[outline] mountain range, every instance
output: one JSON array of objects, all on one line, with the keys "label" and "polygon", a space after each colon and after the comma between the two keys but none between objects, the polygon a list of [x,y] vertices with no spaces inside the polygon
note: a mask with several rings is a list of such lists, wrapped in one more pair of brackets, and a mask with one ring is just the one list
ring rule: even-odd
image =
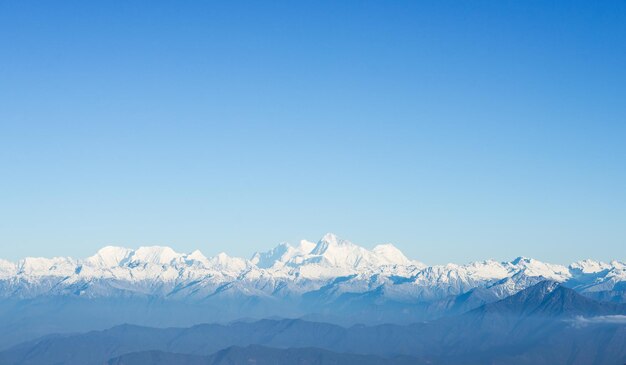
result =
[{"label": "mountain range", "polygon": [[618,261],[607,263],[590,260],[579,261],[568,266],[544,263],[533,259],[520,257],[508,262],[489,260],[462,265],[451,264],[436,266],[428,266],[418,261],[408,259],[403,253],[391,244],[377,245],[371,251],[329,233],[315,243],[304,240],[295,246],[284,243],[267,252],[256,253],[249,259],[231,257],[223,253],[207,258],[199,250],[188,254],[178,253],[168,247],[143,247],[135,249],[108,246],[87,259],[57,258],[25,258],[16,263],[0,260],[0,297],[27,299],[43,296],[71,296],[89,298],[142,296],[173,299],[202,300],[212,296],[291,297],[321,292],[336,297],[347,293],[360,294],[383,290],[383,298],[401,301],[432,301],[464,293],[475,288],[488,288],[498,298],[506,297],[537,282],[534,278],[554,280],[589,295],[626,289],[626,263]]},{"label": "mountain range", "polygon": [[604,262],[585,260],[565,266],[522,257],[506,262],[489,260],[461,265],[454,264],[430,266],[408,258],[390,243],[367,249],[328,233],[316,243],[304,240],[295,246],[284,243],[269,251],[256,253],[249,259],[231,257],[223,253],[208,258],[199,251],[183,254],[166,247],[145,247],[130,249],[110,246],[85,259],[63,258],[27,258],[14,263],[0,260],[0,349],[50,334],[100,330],[127,323],[151,327],[178,327],[209,323],[229,323],[233,321],[284,318],[330,323],[343,326],[414,323],[449,318],[510,297],[547,279],[588,298],[603,302],[622,303],[626,300],[626,264],[620,261]]},{"label": "mountain range", "polygon": [[391,324],[368,326],[358,325],[347,327],[298,319],[239,321],[228,324],[204,324],[186,328],[152,328],[130,325],[117,326],[107,330],[79,334],[51,335],[13,347],[0,353],[0,363],[8,365],[74,365],[123,364],[127,365],[172,364],[459,364],[624,364],[626,356],[626,304],[601,302],[586,297],[553,281],[543,281],[507,298],[482,306],[462,314],[431,321],[403,325]]}]

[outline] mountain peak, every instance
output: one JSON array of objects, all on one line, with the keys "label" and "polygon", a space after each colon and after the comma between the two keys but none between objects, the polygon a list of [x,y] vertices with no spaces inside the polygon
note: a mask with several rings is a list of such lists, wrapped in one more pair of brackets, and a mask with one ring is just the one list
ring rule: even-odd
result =
[{"label": "mountain peak", "polygon": [[386,244],[382,244],[378,245],[373,248],[372,252],[378,256],[392,263],[399,264],[408,264],[412,262],[396,247],[390,243]]},{"label": "mountain peak", "polygon": [[182,255],[176,252],[172,248],[164,246],[147,246],[145,247],[141,247],[136,250],[132,253],[131,261],[138,263],[146,263],[162,265],[170,264],[173,261]]},{"label": "mountain peak", "polygon": [[524,257],[519,257],[509,263],[514,266],[519,270],[524,272],[527,276],[538,277],[542,277],[546,279],[561,282],[565,281],[571,277],[571,272],[567,267],[555,264],[549,264],[535,259]]},{"label": "mountain peak", "polygon": [[[622,288],[626,279],[626,264],[617,261],[607,264],[589,260],[580,261],[568,267],[546,263],[526,257],[519,257],[509,262],[497,262],[490,260],[462,265],[427,266],[407,258],[398,248],[391,244],[383,244],[367,249],[343,239],[332,233],[327,233],[316,243],[304,240],[294,246],[283,242],[271,250],[255,254],[250,260],[229,256],[224,253],[208,258],[197,250],[191,253],[177,253],[171,247],[156,246],[134,249],[112,246],[104,247],[87,259],[55,258],[26,258],[14,264],[0,260],[0,281],[0,285],[16,285],[12,292],[27,298],[49,292],[65,294],[84,284],[84,290],[95,296],[116,291],[119,283],[151,282],[155,284],[154,291],[160,295],[170,288],[159,284],[167,281],[168,285],[172,282],[188,283],[205,294],[227,283],[245,292],[266,295],[285,295],[318,289],[338,278],[351,278],[341,282],[339,292],[359,292],[383,285],[391,297],[413,297],[421,299],[464,292],[476,287],[488,288],[500,299],[547,279],[567,285],[583,292]],[[190,288],[174,294],[180,296]],[[48,284],[52,282],[58,283],[52,288]],[[23,278],[28,285],[20,285]],[[114,280],[114,286],[106,280]],[[139,286],[138,293],[145,288]],[[125,289],[132,286],[124,284]],[[598,270],[606,265],[606,269]]]},{"label": "mountain peak", "polygon": [[550,280],[545,280],[538,283],[523,290],[514,295],[512,299],[517,298],[522,298],[526,301],[530,300],[539,303],[543,301],[547,295],[551,293],[560,286],[560,283]]},{"label": "mountain peak", "polygon": [[546,280],[539,283],[532,287],[535,290],[540,292],[544,295],[546,295],[550,293],[560,286],[560,283],[550,280]]},{"label": "mountain peak", "polygon": [[524,264],[528,264],[532,262],[534,260],[528,257],[520,256],[511,261],[511,264],[517,265]]},{"label": "mountain peak", "polygon": [[485,305],[477,310],[478,311],[516,312],[531,312],[541,305],[549,294],[559,287],[559,283],[549,280],[545,280],[538,283],[517,292],[517,293],[507,297],[497,302]]},{"label": "mountain peak", "polygon": [[110,267],[119,266],[124,260],[128,259],[129,255],[133,252],[131,249],[115,246],[105,246],[96,252],[96,254],[86,259],[86,262],[95,266],[104,267]]},{"label": "mountain peak", "polygon": [[331,232],[327,232],[320,240],[321,241],[335,241],[339,240],[339,237],[335,234]]},{"label": "mountain peak", "polygon": [[315,248],[311,252],[311,254],[316,255],[322,255],[330,249],[337,248],[347,248],[358,247],[351,242],[340,238],[336,235],[332,233],[327,233],[319,240]]},{"label": "mountain peak", "polygon": [[335,234],[329,232],[324,235],[318,242],[319,243],[326,243],[332,245],[339,245],[344,243],[345,241],[343,240]]},{"label": "mountain peak", "polygon": [[240,272],[244,270],[247,266],[247,261],[241,258],[236,257],[232,257],[227,254],[223,252],[219,252],[216,256],[209,259],[208,260],[209,265],[214,269],[221,270],[230,273]]},{"label": "mountain peak", "polygon": [[250,260],[253,264],[260,268],[266,269],[271,267],[275,265],[276,263],[285,261],[291,251],[293,251],[293,247],[287,243],[283,243],[285,242],[279,244],[271,250],[263,252],[256,252]]},{"label": "mountain peak", "polygon": [[206,262],[207,260],[206,256],[199,250],[196,250],[191,253],[185,256],[189,260],[201,262]]},{"label": "mountain peak", "polygon": [[610,268],[612,266],[602,262],[589,259],[585,259],[571,264],[570,269],[579,271],[583,273],[596,273]]}]

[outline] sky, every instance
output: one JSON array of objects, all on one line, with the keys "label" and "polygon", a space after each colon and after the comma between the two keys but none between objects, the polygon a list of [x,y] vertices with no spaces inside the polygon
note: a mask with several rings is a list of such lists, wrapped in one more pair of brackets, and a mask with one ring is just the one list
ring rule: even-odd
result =
[{"label": "sky", "polygon": [[237,1],[0,1],[0,257],[13,260],[28,256],[89,256],[103,246],[168,245],[183,253],[199,249],[208,256],[222,251],[244,258],[282,242],[315,241],[328,231],[366,247],[391,241],[409,257],[431,264],[527,256],[555,263],[569,263],[583,258],[626,260],[626,2],[620,1]]}]

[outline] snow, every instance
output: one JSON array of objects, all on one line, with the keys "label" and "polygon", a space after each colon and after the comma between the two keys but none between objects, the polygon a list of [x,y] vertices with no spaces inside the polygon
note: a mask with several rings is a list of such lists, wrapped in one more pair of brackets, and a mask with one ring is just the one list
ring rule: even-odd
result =
[{"label": "snow", "polygon": [[405,300],[435,300],[462,293],[478,287],[487,288],[499,297],[504,297],[546,279],[562,282],[570,281],[579,283],[579,291],[611,290],[617,283],[626,281],[626,264],[618,261],[606,263],[586,259],[567,266],[546,263],[530,258],[520,257],[508,262],[488,260],[461,265],[455,264],[428,266],[408,258],[393,244],[383,244],[367,249],[330,233],[325,235],[316,243],[304,240],[295,246],[283,242],[270,251],[255,253],[249,261],[222,253],[208,258],[198,250],[188,253],[178,253],[169,247],[153,246],[134,249],[112,246],[104,247],[92,256],[81,260],[69,258],[26,258],[16,263],[0,260],[0,298],[13,294],[24,297],[35,297],[39,295],[67,295],[75,292],[74,287],[81,286],[81,295],[93,297],[123,295],[130,293],[161,296],[171,298],[205,297],[219,292],[225,295],[285,296],[299,295],[323,289],[326,295],[338,296],[344,293],[363,293],[374,291],[390,298]]},{"label": "snow", "polygon": [[125,260],[127,260],[129,256],[133,251],[130,249],[120,247],[110,246],[106,246],[99,250],[95,255],[90,257],[85,260],[86,264],[98,267],[107,268],[118,266]]},{"label": "snow", "polygon": [[270,251],[259,253],[260,252],[255,253],[251,259],[251,262],[258,267],[263,268],[269,268],[280,262],[284,262],[287,257],[291,256],[290,253],[294,251],[294,248],[287,243],[282,243]]},{"label": "snow", "polygon": [[524,272],[527,276],[534,277],[541,277],[559,282],[563,282],[572,277],[572,275],[567,267],[561,265],[549,264],[530,258],[520,257],[511,262],[517,269]]},{"label": "snow", "polygon": [[18,262],[17,265],[18,274],[35,277],[38,276],[63,276],[72,275],[76,264],[74,260],[70,258],[57,257],[49,259],[47,258],[42,258],[28,257]]},{"label": "snow", "polygon": [[16,275],[17,269],[17,265],[11,262],[4,260],[0,259],[0,280],[7,279],[8,279]]},{"label": "snow", "polygon": [[382,260],[386,260],[390,264],[407,265],[412,262],[397,248],[392,244],[381,244],[383,245],[378,245],[373,248],[372,253],[376,256]]},{"label": "snow", "polygon": [[196,250],[191,253],[187,255],[183,256],[187,262],[192,265],[197,264],[201,266],[207,267],[209,265],[209,261],[207,257],[199,250]]},{"label": "snow", "polygon": [[309,254],[316,247],[315,243],[303,239],[298,246],[294,247],[287,243],[281,243],[272,250],[260,253],[259,252],[255,253],[251,259],[251,262],[258,267],[266,269],[273,267],[281,267],[295,258],[300,258],[291,263],[300,264],[303,256]]},{"label": "snow", "polygon": [[223,271],[228,273],[237,275],[246,269],[248,265],[246,260],[239,258],[229,256],[223,252],[208,260],[208,266],[213,269]]},{"label": "snow", "polygon": [[597,273],[611,268],[611,265],[601,262],[589,259],[585,259],[587,260],[582,260],[574,263],[570,265],[570,269],[574,270],[578,270],[583,273]]},{"label": "snow", "polygon": [[154,246],[149,247],[141,247],[131,254],[130,259],[131,263],[138,264],[153,264],[164,265],[172,263],[175,260],[181,258],[181,254],[177,253],[172,249],[168,247]]}]

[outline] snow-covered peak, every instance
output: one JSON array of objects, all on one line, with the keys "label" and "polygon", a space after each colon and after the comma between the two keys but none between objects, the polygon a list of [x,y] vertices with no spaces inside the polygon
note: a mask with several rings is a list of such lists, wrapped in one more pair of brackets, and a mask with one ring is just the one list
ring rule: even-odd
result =
[{"label": "snow-covered peak", "polygon": [[395,264],[406,265],[411,264],[411,260],[410,260],[397,248],[392,244],[382,244],[374,247],[372,252],[381,259],[385,260],[391,264]]},{"label": "snow-covered peak", "polygon": [[179,254],[169,247],[157,246],[151,246],[147,247],[141,247],[136,250],[131,254],[130,259],[131,264],[148,264],[165,265],[170,264],[174,261],[182,257],[184,255]]},{"label": "snow-covered peak", "polygon": [[239,273],[243,271],[247,268],[247,261],[241,258],[232,257],[223,252],[209,259],[208,260],[208,266],[212,269],[224,272],[224,273],[235,274]]},{"label": "snow-covered peak", "polygon": [[336,235],[332,233],[327,233],[320,239],[315,247],[311,252],[312,255],[322,255],[328,251],[339,250],[347,250],[357,248],[359,247],[349,241],[341,239]]},{"label": "snow-covered peak", "polygon": [[510,262],[511,264],[516,265],[523,265],[531,263],[534,260],[531,258],[526,257],[522,256],[519,256]]},{"label": "snow-covered peak", "polygon": [[470,274],[473,278],[486,279],[491,280],[495,280],[503,278],[509,275],[511,273],[504,264],[491,259],[479,262],[473,262],[465,266],[466,269]]},{"label": "snow-covered peak", "polygon": [[17,265],[11,262],[1,259],[0,260],[0,279],[7,278],[12,277],[10,276],[16,275],[15,274],[17,270]]},{"label": "snow-covered peak", "polygon": [[582,260],[574,263],[569,266],[572,270],[578,271],[582,273],[597,273],[611,268],[611,265],[602,262],[589,259],[585,259],[587,260]]},{"label": "snow-covered peak", "polygon": [[301,240],[299,244],[296,248],[297,253],[302,255],[309,254],[314,250],[317,245],[316,243],[306,240]]},{"label": "snow-covered peak", "polygon": [[274,266],[278,262],[284,261],[282,260],[289,252],[295,250],[292,246],[287,243],[282,243],[270,250],[265,252],[256,252],[253,256],[250,261],[255,265],[260,268],[268,268]]},{"label": "snow-covered peak", "polygon": [[452,264],[429,267],[409,259],[397,248],[391,244],[380,244],[370,250],[330,233],[325,235],[316,243],[304,240],[295,246],[283,243],[266,252],[257,253],[249,260],[229,256],[224,253],[208,258],[197,250],[190,253],[178,253],[171,248],[157,246],[134,249],[111,246],[104,247],[92,256],[81,260],[66,258],[27,258],[15,263],[0,260],[0,288],[8,288],[0,297],[14,293],[32,297],[53,291],[65,295],[80,287],[82,293],[93,296],[108,295],[124,288],[120,293],[127,295],[127,291],[153,295],[173,295],[179,297],[190,295],[204,296],[213,294],[215,290],[227,290],[231,287],[247,295],[288,295],[318,290],[331,285],[336,294],[374,290],[381,285],[385,285],[385,292],[398,297],[425,300],[463,293],[477,287],[487,288],[500,297],[514,293],[546,279],[569,283],[584,291],[612,290],[626,280],[626,264],[614,260],[610,264],[586,259],[567,266],[549,264],[526,257],[519,257],[509,262],[489,260],[462,265]]},{"label": "snow-covered peak", "polygon": [[47,258],[33,257],[28,257],[19,261],[16,266],[19,273],[28,276],[64,276],[71,275],[75,269],[76,263],[74,259],[63,257]]},{"label": "snow-covered peak", "polygon": [[195,261],[203,263],[207,262],[207,260],[208,260],[206,256],[204,256],[200,250],[196,250],[191,253],[187,255],[185,255],[185,258],[190,261]]},{"label": "snow-covered peak", "polygon": [[320,263],[326,266],[339,267],[347,267],[356,268],[370,253],[365,249],[356,245],[349,241],[341,239],[332,233],[328,233],[322,237],[308,256],[309,261],[316,263]]},{"label": "snow-covered peak", "polygon": [[509,263],[517,270],[523,272],[526,276],[535,277],[541,277],[552,280],[562,282],[570,278],[571,274],[567,267],[560,265],[545,263],[535,259],[523,257],[519,257]]},{"label": "snow-covered peak", "polygon": [[127,248],[112,246],[106,246],[101,249],[94,255],[84,260],[85,264],[98,267],[109,268],[121,265],[130,256],[133,251]]},{"label": "snow-covered peak", "polygon": [[301,257],[310,253],[314,250],[317,244],[303,239],[298,246],[294,247],[287,243],[281,243],[273,249],[265,252],[258,252],[254,254],[250,261],[255,265],[260,268],[281,267],[291,260],[297,257]]},{"label": "snow-covered peak", "polygon": [[[327,277],[379,272],[387,266],[415,267],[420,265],[411,261],[399,250],[391,244],[378,245],[372,251],[343,239],[332,233],[328,233],[322,237],[309,253],[294,256],[286,262],[286,266],[296,270],[301,275],[306,278],[315,279]],[[404,273],[408,270],[400,270]]]},{"label": "snow-covered peak", "polygon": [[391,244],[383,244],[375,246],[371,251],[346,240],[340,238],[334,234],[328,233],[320,240],[308,256],[313,257],[322,257],[327,263],[337,267],[349,267],[354,268],[373,267],[387,265],[408,265],[412,263],[401,251]]},{"label": "snow-covered peak", "polygon": [[16,267],[15,263],[2,259],[0,259],[0,270],[3,269],[15,268]]}]

